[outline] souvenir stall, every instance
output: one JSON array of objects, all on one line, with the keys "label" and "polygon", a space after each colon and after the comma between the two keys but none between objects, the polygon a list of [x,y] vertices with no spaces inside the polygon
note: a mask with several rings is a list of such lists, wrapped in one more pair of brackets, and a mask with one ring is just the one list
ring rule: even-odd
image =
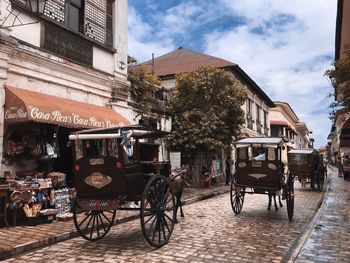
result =
[{"label": "souvenir stall", "polygon": [[[71,217],[70,210],[70,200],[68,195],[67,174],[63,171],[68,171],[72,169],[71,162],[67,161],[62,167],[62,160],[72,158],[63,151],[60,151],[59,144],[59,140],[63,139],[58,133],[61,127],[42,123],[27,122],[25,123],[18,123],[5,126],[4,141],[3,167],[4,171],[3,185],[7,186],[7,190],[9,195],[8,206],[12,211],[13,225],[17,225],[18,221],[23,221],[27,224],[32,225],[43,222],[49,222],[56,218],[64,220]],[[61,165],[58,169],[57,162]]]},{"label": "souvenir stall", "polygon": [[72,151],[68,138],[70,133],[82,129],[108,127],[113,127],[123,123],[128,124],[127,120],[111,109],[70,100],[22,89],[6,87],[6,92],[4,124],[3,156],[0,179],[0,227],[17,224],[23,222],[33,225],[42,222],[49,222],[55,218],[63,220],[71,218],[70,207],[71,200],[74,196],[73,164]]}]

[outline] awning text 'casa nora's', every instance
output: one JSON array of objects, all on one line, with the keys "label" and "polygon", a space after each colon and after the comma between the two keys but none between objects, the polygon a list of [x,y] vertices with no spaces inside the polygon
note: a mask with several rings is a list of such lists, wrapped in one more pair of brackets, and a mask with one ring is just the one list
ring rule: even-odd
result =
[{"label": "awning text 'casa nora's'", "polygon": [[32,121],[59,125],[61,126],[73,128],[105,128],[125,126],[130,124],[128,120],[110,108],[79,102],[54,96],[7,86],[5,89],[6,93],[5,104],[5,122],[10,123]]}]

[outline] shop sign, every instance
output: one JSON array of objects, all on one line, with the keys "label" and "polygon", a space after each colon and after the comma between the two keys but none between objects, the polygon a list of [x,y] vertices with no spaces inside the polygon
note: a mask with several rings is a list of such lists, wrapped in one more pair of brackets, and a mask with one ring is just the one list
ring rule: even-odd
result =
[{"label": "shop sign", "polygon": [[78,114],[74,113],[71,113],[67,115],[63,114],[61,111],[57,110],[50,112],[46,112],[42,111],[37,107],[29,106],[30,112],[29,111],[30,117],[31,119],[35,119],[43,121],[48,121],[67,124],[71,124],[79,126],[88,126],[98,128],[107,128],[118,127],[118,125],[113,123],[109,120],[105,119],[106,120],[97,120],[96,118],[92,116],[87,118],[82,117]]},{"label": "shop sign", "polygon": [[91,186],[99,189],[104,187],[112,182],[112,178],[99,172],[93,172],[90,176],[86,177],[84,181],[85,183]]},{"label": "shop sign", "polygon": [[27,112],[25,108],[26,107],[10,107],[10,108],[5,110],[5,119],[10,119],[8,120],[14,119],[18,119],[27,118]]},{"label": "shop sign", "polygon": [[56,110],[49,112],[41,110],[37,107],[31,106],[28,107],[29,110],[28,113],[26,107],[11,107],[5,110],[5,116],[4,116],[6,120],[27,119],[37,120],[43,122],[60,123],[73,126],[85,127],[102,128],[109,128],[118,127],[118,124],[114,123],[110,120],[106,119],[102,120],[99,120],[92,116],[88,117],[83,117],[78,114],[74,113],[65,114],[58,110]]}]

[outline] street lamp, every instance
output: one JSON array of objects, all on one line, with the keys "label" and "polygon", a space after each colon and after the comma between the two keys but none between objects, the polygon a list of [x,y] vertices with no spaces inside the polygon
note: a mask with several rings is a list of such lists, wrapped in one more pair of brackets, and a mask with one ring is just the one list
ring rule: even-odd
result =
[{"label": "street lamp", "polygon": [[31,12],[32,12],[37,15],[43,15],[44,13],[46,2],[46,0],[29,0],[29,5]]},{"label": "street lamp", "polygon": [[[31,24],[37,23],[41,20],[37,18],[44,14],[44,13],[47,0],[26,0],[25,2],[21,1],[9,0],[0,0],[1,1],[5,1],[5,4],[7,4],[6,11],[3,17],[0,17],[0,28],[7,28],[26,25]],[[23,23],[20,16],[23,10],[29,11],[31,13],[33,21]],[[19,8],[10,8],[11,4]]]}]

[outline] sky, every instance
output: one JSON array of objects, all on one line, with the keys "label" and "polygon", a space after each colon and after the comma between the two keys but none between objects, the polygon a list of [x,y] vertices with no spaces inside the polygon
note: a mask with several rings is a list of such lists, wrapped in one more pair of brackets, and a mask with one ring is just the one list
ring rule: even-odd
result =
[{"label": "sky", "polygon": [[324,76],[325,70],[332,68],[331,64],[334,59],[336,11],[337,0],[183,0],[163,1],[155,0],[129,0],[129,14],[128,18],[129,38],[128,48],[129,55],[136,58],[139,63],[151,59],[153,53],[157,57],[182,47],[224,59],[238,64],[264,91],[274,101],[288,102],[300,120],[306,123],[308,129],[312,131],[311,137],[315,139],[315,148],[326,145],[329,132],[332,124],[329,118],[329,105],[335,99],[327,96],[333,89],[328,78]]}]

